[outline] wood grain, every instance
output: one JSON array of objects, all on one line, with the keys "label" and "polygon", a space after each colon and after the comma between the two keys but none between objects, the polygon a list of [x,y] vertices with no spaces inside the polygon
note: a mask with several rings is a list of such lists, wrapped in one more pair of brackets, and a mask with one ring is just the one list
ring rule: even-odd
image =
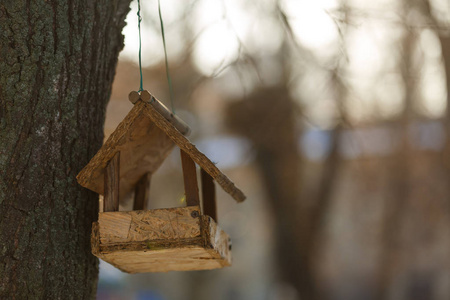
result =
[{"label": "wood grain", "polygon": [[215,185],[212,177],[203,169],[201,169],[201,183],[202,187],[203,209],[203,214],[208,215],[216,222],[218,221],[217,217],[216,198]]},{"label": "wood grain", "polygon": [[129,114],[124,119],[89,163],[77,176],[79,184],[102,195],[104,194],[104,171],[108,161],[112,158],[115,153],[121,151],[120,164],[120,199],[124,199],[129,193],[133,191],[138,181],[147,173],[153,174],[159,167],[175,146],[172,140],[143,113],[143,109],[148,105],[139,100],[133,107]]},{"label": "wood grain", "polygon": [[[115,212],[113,213],[105,213],[100,218],[98,223],[94,223],[92,234],[92,253],[125,272],[132,273],[201,270],[220,268],[231,265],[231,243],[227,234],[221,230],[209,216],[199,216],[195,234],[180,234],[185,237],[146,240],[141,238],[124,242],[125,232],[129,230],[130,219],[134,212],[130,212],[129,218],[125,217],[123,212]],[[110,238],[106,244],[103,239],[106,226],[111,226],[106,220],[121,228],[117,230],[117,235]],[[193,211],[194,207],[186,207],[177,209],[167,209],[172,216],[177,210],[178,214],[183,211],[184,216]],[[191,225],[180,225],[185,222],[191,224],[190,220],[181,218],[177,221],[180,228],[187,228]],[[166,213],[163,208],[155,213],[163,220]],[[110,217],[113,215],[122,215],[119,217]]]},{"label": "wood grain", "polygon": [[204,238],[205,248],[209,249],[209,253],[214,257],[218,259],[222,259],[227,262],[231,265],[231,250],[232,250],[230,237],[217,225],[211,217],[207,216],[202,216],[202,237]]},{"label": "wood grain", "polygon": [[187,206],[196,206],[200,205],[198,185],[197,179],[196,166],[194,162],[189,155],[182,150],[180,150],[182,166],[185,192],[186,202]]},{"label": "wood grain", "polygon": [[119,207],[119,187],[120,165],[120,152],[116,152],[112,159],[110,160],[105,169],[104,176],[104,189],[103,212],[109,212],[118,211]]},{"label": "wood grain", "polygon": [[169,122],[155,107],[172,115],[159,101],[152,97],[150,104],[143,101],[138,101],[129,113],[89,163],[77,176],[79,184],[100,194],[104,195],[104,184],[103,174],[107,163],[117,151],[121,151],[120,196],[121,200],[130,193],[144,174],[149,173],[153,174],[157,170],[176,144],[184,151],[202,168],[228,193],[238,202],[244,201],[246,197],[242,191],[226,176],[181,133],[190,131],[176,118],[170,118]]},{"label": "wood grain", "polygon": [[102,253],[97,257],[101,258],[124,272],[131,273],[161,272],[178,271],[207,270],[221,268],[228,265],[222,260],[214,258],[207,249],[198,246],[194,247],[187,246],[182,248],[169,248],[156,250],[132,251],[124,249],[119,252]]},{"label": "wood grain", "polygon": [[144,90],[140,92],[140,100],[141,98],[144,102],[148,102],[151,98],[151,94],[146,90]]},{"label": "wood grain", "polygon": [[180,118],[176,115],[171,112],[170,111],[165,105],[153,96],[152,95],[150,99],[148,102],[154,109],[179,131],[182,135],[187,136],[190,134],[190,129],[188,125]]},{"label": "wood grain", "polygon": [[131,91],[128,96],[130,102],[134,104],[140,99],[140,96],[138,92],[136,91]]},{"label": "wood grain", "polygon": [[199,206],[190,206],[190,207],[158,209],[143,211],[118,212],[110,213],[99,213],[100,236],[99,237],[102,245],[159,240],[190,238],[199,237],[200,235]]},{"label": "wood grain", "polygon": [[213,177],[220,186],[238,202],[245,201],[246,197],[242,191],[225,175],[202,153],[184,136],[159,113],[151,105],[143,108],[144,113],[151,118],[151,119],[160,129],[166,133],[168,137],[184,151],[202,168],[211,176]]},{"label": "wood grain", "polygon": [[151,173],[146,173],[138,182],[135,188],[135,194],[134,199],[133,210],[147,210],[150,192],[151,177]]}]

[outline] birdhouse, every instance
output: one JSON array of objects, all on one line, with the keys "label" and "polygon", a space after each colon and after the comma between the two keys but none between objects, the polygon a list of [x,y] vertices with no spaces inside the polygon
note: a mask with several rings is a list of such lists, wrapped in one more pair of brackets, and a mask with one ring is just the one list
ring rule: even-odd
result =
[{"label": "birdhouse", "polygon": [[[218,168],[184,136],[190,131],[186,124],[146,91],[139,93],[135,92],[130,94],[130,99],[135,105],[93,158],[77,176],[79,184],[103,196],[103,211],[100,210],[98,221],[93,223],[92,234],[92,253],[107,262],[128,273],[179,271],[222,268],[231,264],[231,239],[217,224],[215,189],[215,181],[238,202],[242,202],[246,196]],[[183,173],[186,207],[147,210],[147,205],[151,178],[176,145],[180,148],[181,166]],[[119,200],[134,193],[133,211],[119,211]],[[199,194],[196,164],[200,167],[201,198]]]}]

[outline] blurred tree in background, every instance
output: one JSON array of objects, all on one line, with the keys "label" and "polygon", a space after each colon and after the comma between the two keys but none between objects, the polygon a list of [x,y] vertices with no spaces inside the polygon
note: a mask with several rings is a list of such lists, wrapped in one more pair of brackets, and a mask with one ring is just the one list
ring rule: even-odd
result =
[{"label": "blurred tree in background", "polygon": [[[233,238],[234,267],[218,271],[126,276],[107,269],[101,273],[99,298],[109,299],[111,292],[119,299],[442,299],[450,298],[449,140],[450,126],[448,104],[450,37],[449,33],[450,7],[446,1],[399,0],[370,2],[359,0],[300,1],[292,0],[239,1],[173,0],[162,3],[170,65],[174,84],[176,113],[190,124],[193,130],[192,140],[242,187],[249,197],[245,204],[236,206],[219,193],[219,223]],[[143,38],[144,86],[170,107],[164,64],[156,0],[143,4]],[[129,47],[123,53],[107,114],[105,133],[110,133],[132,106],[126,100],[129,91],[137,88],[140,77],[134,62],[138,54],[135,47]],[[176,155],[164,164],[154,184],[162,189],[152,190],[151,203],[153,207],[179,206],[182,195],[182,182]],[[134,10],[129,16],[125,34],[128,44],[138,45]]]}]

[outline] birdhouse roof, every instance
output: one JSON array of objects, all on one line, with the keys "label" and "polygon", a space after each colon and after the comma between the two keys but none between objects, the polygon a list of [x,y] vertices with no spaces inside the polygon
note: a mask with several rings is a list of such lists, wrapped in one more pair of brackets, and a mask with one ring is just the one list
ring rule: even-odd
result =
[{"label": "birdhouse roof", "polygon": [[153,97],[151,102],[145,102],[140,99],[91,160],[81,171],[77,177],[79,184],[100,194],[104,195],[104,172],[108,163],[119,150],[120,152],[120,183],[119,192],[121,198],[128,195],[134,188],[141,177],[147,173],[154,173],[168,156],[175,145],[185,152],[203,169],[229,194],[238,202],[244,201],[246,197],[240,189],[212,163],[210,159],[197,149],[184,135],[189,132],[189,128],[182,120],[175,116],[158,100]]}]

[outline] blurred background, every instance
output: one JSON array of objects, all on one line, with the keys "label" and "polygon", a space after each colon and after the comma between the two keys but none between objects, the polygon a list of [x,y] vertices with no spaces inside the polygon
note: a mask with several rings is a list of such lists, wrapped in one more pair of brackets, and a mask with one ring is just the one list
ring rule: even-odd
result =
[{"label": "blurred background", "polygon": [[[218,222],[233,240],[233,266],[221,270],[128,275],[103,262],[100,266],[98,299],[210,299],[319,300],[450,299],[450,113],[448,109],[450,75],[450,3],[444,0],[322,0],[166,0],[161,3],[170,69],[174,88],[173,110],[192,128],[191,140],[246,193],[248,199],[239,205],[218,187]],[[105,125],[105,136],[109,135],[133,106],[126,97],[131,90],[139,90],[137,4],[134,0],[124,31],[126,47],[121,54]],[[149,0],[141,2],[142,28],[142,55],[144,87],[170,108],[171,104],[166,76],[157,0]],[[178,151],[174,151],[152,179],[150,208],[182,206],[183,184]]]}]

